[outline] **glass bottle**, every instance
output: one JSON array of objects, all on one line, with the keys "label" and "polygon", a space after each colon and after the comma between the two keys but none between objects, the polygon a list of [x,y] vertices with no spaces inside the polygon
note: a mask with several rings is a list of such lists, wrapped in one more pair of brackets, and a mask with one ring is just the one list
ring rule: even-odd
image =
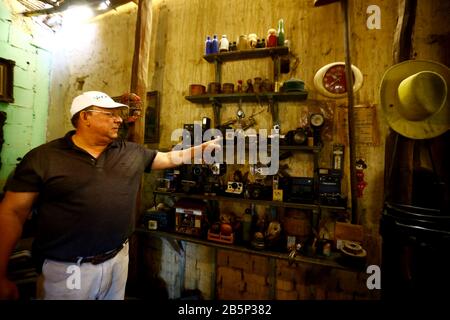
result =
[{"label": "glass bottle", "polygon": [[211,52],[212,42],[210,36],[207,36],[207,38],[205,42],[205,54],[207,55],[211,54]]},{"label": "glass bottle", "polygon": [[217,36],[215,33],[212,40],[211,53],[218,53],[219,51],[219,42],[217,38]]},{"label": "glass bottle", "polygon": [[284,26],[284,22],[283,19],[280,19],[278,22],[277,40],[277,45],[280,46],[284,46],[285,36]]}]

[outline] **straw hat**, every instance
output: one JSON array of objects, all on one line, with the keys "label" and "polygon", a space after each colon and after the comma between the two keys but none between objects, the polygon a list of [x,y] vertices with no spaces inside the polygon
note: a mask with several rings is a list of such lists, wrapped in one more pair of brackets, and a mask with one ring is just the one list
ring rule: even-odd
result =
[{"label": "straw hat", "polygon": [[390,127],[397,132],[406,137],[414,139],[429,139],[440,135],[446,132],[450,127],[450,117],[448,84],[450,84],[450,69],[444,65],[434,61],[418,60],[408,60],[390,67],[384,74],[381,82],[380,91],[380,102],[382,110]]}]

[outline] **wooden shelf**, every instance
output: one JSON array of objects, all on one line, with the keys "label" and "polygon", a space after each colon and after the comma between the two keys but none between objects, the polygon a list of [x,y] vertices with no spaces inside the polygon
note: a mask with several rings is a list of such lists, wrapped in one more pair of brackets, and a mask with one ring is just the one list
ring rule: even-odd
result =
[{"label": "wooden shelf", "polygon": [[212,54],[206,55],[203,58],[210,63],[214,63],[216,61],[221,62],[243,60],[252,59],[263,58],[271,56],[272,57],[286,55],[289,53],[289,48],[284,46],[280,47],[258,48],[246,50],[242,50],[226,52]]},{"label": "wooden shelf", "polygon": [[318,204],[297,203],[276,201],[262,200],[248,199],[239,197],[225,196],[218,196],[198,194],[188,194],[186,193],[174,192],[154,191],[154,194],[176,197],[182,197],[186,198],[208,200],[227,201],[259,205],[280,207],[293,208],[317,211],[322,208],[333,210],[345,211],[347,209],[344,207],[326,206]]},{"label": "wooden shelf", "polygon": [[[283,145],[279,145],[280,152],[281,151],[293,151],[308,152],[317,153],[321,151],[321,147],[319,146],[315,146],[311,147],[309,146],[305,146]],[[270,144],[268,147],[268,150],[270,150]]]},{"label": "wooden shelf", "polygon": [[[290,260],[289,259],[288,253],[277,252],[262,250],[255,250],[243,246],[230,244],[223,244],[189,236],[187,235],[177,233],[154,230],[149,230],[142,228],[137,228],[136,231],[138,233],[160,238],[164,238],[181,241],[185,241],[193,243],[221,249],[263,256],[278,259]],[[296,263],[308,263],[328,267],[352,271],[353,269],[338,262],[341,257],[340,253],[332,253],[331,257],[310,257],[298,255],[294,258]]]},{"label": "wooden shelf", "polygon": [[242,93],[220,94],[207,94],[190,96],[186,96],[185,99],[193,103],[200,104],[210,104],[214,102],[222,103],[227,103],[250,102],[273,101],[283,102],[290,101],[299,101],[306,100],[308,95],[308,91],[296,91],[294,92],[274,92],[252,93]]}]

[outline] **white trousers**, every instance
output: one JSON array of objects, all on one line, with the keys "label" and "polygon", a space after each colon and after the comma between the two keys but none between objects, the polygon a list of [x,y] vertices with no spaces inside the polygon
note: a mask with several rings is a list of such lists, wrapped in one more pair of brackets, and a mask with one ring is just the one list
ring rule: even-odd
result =
[{"label": "white trousers", "polygon": [[37,290],[36,295],[37,299],[52,300],[123,300],[125,295],[125,289],[128,273],[128,266],[129,258],[128,254],[129,248],[128,241],[115,257],[100,264],[95,265],[91,263],[81,263],[83,264],[61,262],[48,259],[43,262],[42,272],[37,281]]}]

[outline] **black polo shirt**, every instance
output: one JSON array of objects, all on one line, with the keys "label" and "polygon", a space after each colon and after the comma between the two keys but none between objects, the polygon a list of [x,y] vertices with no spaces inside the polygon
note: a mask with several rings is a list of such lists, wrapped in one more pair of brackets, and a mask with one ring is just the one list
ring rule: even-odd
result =
[{"label": "black polo shirt", "polygon": [[74,145],[71,138],[75,131],[71,131],[64,137],[47,143],[28,152],[18,166],[12,178],[5,186],[5,190],[17,192],[40,192],[36,205],[37,231],[35,246],[45,257],[63,260],[100,254],[118,247],[129,235],[132,217],[135,210],[138,189],[143,172],[149,172],[157,151],[147,149],[138,144],[121,140],[113,141],[96,160],[90,154]]}]

